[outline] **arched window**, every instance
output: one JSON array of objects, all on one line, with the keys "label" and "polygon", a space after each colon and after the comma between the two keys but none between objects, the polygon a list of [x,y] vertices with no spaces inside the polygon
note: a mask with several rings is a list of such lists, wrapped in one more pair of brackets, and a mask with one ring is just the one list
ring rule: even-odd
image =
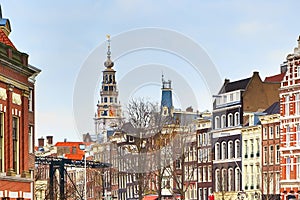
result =
[{"label": "arched window", "polygon": [[240,121],[239,112],[236,112],[234,116],[235,125],[234,123],[235,127],[236,126],[240,125]]},{"label": "arched window", "polygon": [[221,180],[220,171],[221,170],[217,169],[215,171],[215,191],[217,192],[221,191],[221,181],[220,183]]},{"label": "arched window", "polygon": [[233,121],[233,117],[232,113],[229,113],[228,116],[228,127],[230,127],[234,125]]},{"label": "arched window", "polygon": [[222,191],[227,191],[227,171],[224,167],[222,170]]},{"label": "arched window", "polygon": [[240,153],[240,142],[237,138],[237,140],[235,140],[235,158],[239,158],[241,156]]},{"label": "arched window", "polygon": [[226,115],[222,115],[221,120],[221,128],[225,128],[226,126]]},{"label": "arched window", "polygon": [[234,191],[234,186],[233,188],[234,183],[234,179],[233,168],[229,168],[228,171],[228,191]]},{"label": "arched window", "polygon": [[240,185],[240,172],[238,167],[236,167],[235,170],[235,191],[240,191],[241,190]]},{"label": "arched window", "polygon": [[233,141],[230,140],[228,143],[228,159],[232,159],[234,157],[234,153],[232,152],[234,152]]},{"label": "arched window", "polygon": [[227,155],[227,151],[226,142],[222,142],[222,160],[225,160]]},{"label": "arched window", "polygon": [[216,116],[215,119],[215,129],[221,128],[220,127],[220,120],[219,116]]},{"label": "arched window", "polygon": [[220,145],[221,144],[217,143],[215,145],[215,160],[219,160],[220,158]]}]

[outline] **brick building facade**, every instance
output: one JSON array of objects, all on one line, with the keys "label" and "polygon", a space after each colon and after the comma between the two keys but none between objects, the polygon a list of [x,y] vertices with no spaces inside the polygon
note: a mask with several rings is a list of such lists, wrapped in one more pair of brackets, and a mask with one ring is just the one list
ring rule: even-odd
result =
[{"label": "brick building facade", "polygon": [[2,18],[0,10],[0,197],[7,197],[11,199],[23,198],[28,199],[33,199],[33,183],[32,172],[34,165],[34,117],[34,90],[35,78],[40,72],[40,70],[28,64],[28,55],[17,50],[13,43],[9,40],[8,36],[11,31],[10,23],[8,19]]},{"label": "brick building facade", "polygon": [[281,199],[284,200],[289,199],[298,198],[300,190],[300,84],[300,36],[298,42],[298,47],[295,48],[293,53],[287,56],[287,62],[285,62],[287,69],[286,73],[281,83],[280,94],[280,118],[281,128],[280,139],[281,147],[280,145],[281,159],[280,157],[281,169],[280,185]]}]

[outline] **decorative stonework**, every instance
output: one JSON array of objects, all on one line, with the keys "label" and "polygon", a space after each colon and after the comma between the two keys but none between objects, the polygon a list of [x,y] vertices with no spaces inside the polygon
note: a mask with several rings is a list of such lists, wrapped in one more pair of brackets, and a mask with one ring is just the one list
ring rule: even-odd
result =
[{"label": "decorative stonework", "polygon": [[6,89],[2,88],[0,88],[0,99],[5,100],[7,99],[7,96]]},{"label": "decorative stonework", "polygon": [[22,103],[21,96],[20,94],[12,93],[12,103],[19,105],[23,104]]}]

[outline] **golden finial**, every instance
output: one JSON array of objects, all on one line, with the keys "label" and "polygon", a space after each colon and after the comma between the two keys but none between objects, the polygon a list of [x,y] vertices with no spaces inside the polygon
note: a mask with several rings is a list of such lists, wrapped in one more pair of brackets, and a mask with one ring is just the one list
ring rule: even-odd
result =
[{"label": "golden finial", "polygon": [[110,40],[110,35],[108,33],[106,36],[107,40]]}]

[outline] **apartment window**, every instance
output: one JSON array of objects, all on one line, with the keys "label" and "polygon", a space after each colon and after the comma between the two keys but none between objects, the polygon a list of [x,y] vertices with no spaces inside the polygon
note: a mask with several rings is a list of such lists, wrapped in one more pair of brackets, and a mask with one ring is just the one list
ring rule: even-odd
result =
[{"label": "apartment window", "polygon": [[228,126],[230,127],[234,125],[233,122],[233,116],[230,112],[230,114],[228,114]]},{"label": "apartment window", "polygon": [[217,143],[215,145],[215,160],[219,160],[220,158],[220,145],[221,144]]},{"label": "apartment window", "polygon": [[207,133],[207,145],[211,145],[211,133],[209,133],[211,132]]},{"label": "apartment window", "polygon": [[233,93],[231,93],[230,96],[230,102],[232,102],[234,98],[233,97]]},{"label": "apartment window", "polygon": [[276,146],[276,164],[279,164],[280,162],[280,146],[278,143]]},{"label": "apartment window", "polygon": [[13,147],[13,169],[17,174],[18,172],[18,145],[19,129],[19,118],[15,117],[13,117],[12,122],[12,131]]},{"label": "apartment window", "polygon": [[276,133],[276,136],[274,137],[279,138],[280,138],[280,126],[278,125],[276,125],[276,129],[275,127],[276,131],[275,135]]},{"label": "apartment window", "polygon": [[245,158],[248,158],[249,154],[248,156],[248,140],[244,140],[245,156]]},{"label": "apartment window", "polygon": [[264,140],[268,139],[268,136],[267,127],[264,127],[263,130],[263,138]]},{"label": "apartment window", "polygon": [[205,199],[207,199],[207,188],[204,188],[203,191],[203,199],[207,200]]},{"label": "apartment window", "polygon": [[178,160],[175,161],[175,165],[176,169],[181,169],[181,160],[176,159]]},{"label": "apartment window", "polygon": [[273,126],[270,126],[269,129],[269,139],[273,139],[274,137]]},{"label": "apartment window", "polygon": [[235,158],[237,158],[241,157],[240,152],[240,142],[241,141],[237,140],[235,142]]},{"label": "apartment window", "polygon": [[234,179],[233,169],[231,168],[229,168],[228,173],[228,191],[233,191],[234,190],[233,185],[233,179],[234,181],[233,177]]},{"label": "apartment window", "polygon": [[28,132],[28,147],[29,153],[33,153],[33,126],[31,125],[29,125]]},{"label": "apartment window", "polygon": [[[298,92],[295,96],[295,113],[296,115],[300,115],[300,95]],[[300,70],[299,72],[298,70],[298,78],[299,76]]]},{"label": "apartment window", "polygon": [[226,115],[222,115],[221,120],[221,128],[225,128],[226,126]]},{"label": "apartment window", "polygon": [[197,199],[202,199],[203,195],[202,192],[202,188],[199,188],[198,191],[198,196],[199,198]]},{"label": "apartment window", "polygon": [[212,167],[210,166],[208,166],[207,177],[209,178],[207,179],[210,183],[212,180]]},{"label": "apartment window", "polygon": [[202,138],[202,134],[199,134],[198,138],[199,142],[199,146],[201,147],[203,143]]},{"label": "apartment window", "polygon": [[211,161],[211,148],[208,148],[208,154],[207,152],[208,156],[207,154],[208,158],[208,162]]},{"label": "apartment window", "polygon": [[297,156],[297,179],[299,179],[300,177],[300,156]]},{"label": "apartment window", "polygon": [[234,119],[235,121],[235,126],[238,126],[240,123],[240,117],[238,112],[236,112],[235,115]]},{"label": "apartment window", "polygon": [[198,149],[198,161],[201,162],[203,161],[203,150],[202,149]]},{"label": "apartment window", "polygon": [[205,166],[203,166],[203,182],[206,182],[207,180],[207,167]]},{"label": "apartment window", "polygon": [[256,157],[259,157],[260,155],[260,141],[258,137],[256,140],[257,151],[256,152]]},{"label": "apartment window", "polygon": [[296,129],[297,133],[296,131],[296,136],[297,138],[296,137],[297,142],[297,146],[300,146],[300,126],[298,123]]},{"label": "apartment window", "polygon": [[203,181],[203,173],[202,169],[203,171],[202,167],[199,167],[198,170],[198,181],[201,182]]},{"label": "apartment window", "polygon": [[265,145],[264,150],[263,161],[265,166],[267,163],[267,157],[268,159],[267,155],[268,153],[268,149]]},{"label": "apartment window", "polygon": [[237,166],[235,169],[235,191],[240,191],[240,174],[239,169]]},{"label": "apartment window", "polygon": [[220,184],[221,179],[220,175],[220,171],[221,170],[217,169],[215,171],[215,188],[216,192],[222,191],[221,190],[221,182]]},{"label": "apartment window", "polygon": [[289,97],[287,94],[285,97],[284,107],[285,105],[285,116],[289,116]]},{"label": "apartment window", "polygon": [[28,103],[28,107],[29,111],[33,111],[33,90],[31,89],[29,90]]},{"label": "apartment window", "polygon": [[216,129],[220,128],[220,120],[219,116],[216,116],[215,119],[215,127]]},{"label": "apartment window", "polygon": [[270,146],[270,150],[269,159],[270,164],[273,164],[274,160],[274,146],[272,146],[274,145]]},{"label": "apartment window", "polygon": [[207,144],[207,137],[206,133],[203,133],[203,145],[206,146]]},{"label": "apartment window", "polygon": [[286,130],[286,146],[289,147],[290,145],[290,127],[291,126],[287,125]]},{"label": "apartment window", "polygon": [[223,97],[223,102],[224,104],[227,103],[227,96],[225,94]]},{"label": "apartment window", "polygon": [[233,152],[234,150],[233,145],[233,141],[229,141],[228,144],[228,157],[229,159],[233,158],[234,154]]},{"label": "apartment window", "polygon": [[287,157],[286,160],[286,164],[287,162],[286,167],[286,177],[288,181],[290,179],[291,165],[291,161],[290,157]]},{"label": "apartment window", "polygon": [[254,156],[254,140],[252,139],[250,139],[251,150],[251,154],[250,157],[253,158]]},{"label": "apartment window", "polygon": [[3,172],[3,163],[4,165],[3,161],[4,163],[3,157],[4,159],[4,113],[1,112],[0,115],[0,172]]},{"label": "apartment window", "polygon": [[226,159],[227,150],[226,143],[227,142],[222,142],[222,158],[223,160]]}]

